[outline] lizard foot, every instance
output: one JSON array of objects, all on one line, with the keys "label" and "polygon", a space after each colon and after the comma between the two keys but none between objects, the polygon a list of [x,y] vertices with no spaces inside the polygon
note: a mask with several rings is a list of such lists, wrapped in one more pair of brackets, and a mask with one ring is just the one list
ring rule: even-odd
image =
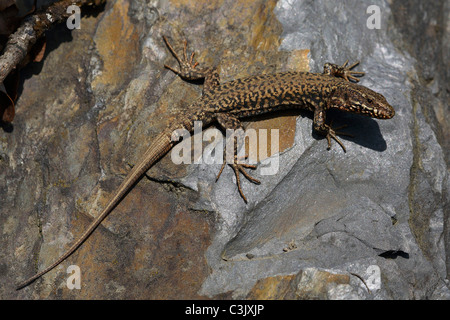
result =
[{"label": "lizard foot", "polygon": [[361,80],[354,76],[362,77],[365,73],[363,72],[355,71],[351,71],[354,67],[358,65],[360,62],[358,61],[347,67],[348,61],[348,60],[341,66],[339,66],[335,64],[330,63],[326,63],[324,66],[324,73],[326,74],[333,75],[337,77],[341,77],[347,81],[353,80],[355,82],[360,82],[358,81]]},{"label": "lizard foot", "polygon": [[344,125],[337,128],[332,128],[333,119],[330,123],[330,125],[326,125],[326,135],[325,133],[328,143],[328,149],[332,148],[331,147],[331,138],[335,140],[342,148],[345,153],[346,149],[344,145],[337,136],[338,135],[353,137],[353,135],[343,132],[336,131],[346,127],[348,125]]},{"label": "lizard foot", "polygon": [[345,79],[347,81],[351,81],[348,79],[350,79],[356,82],[359,82],[360,79],[356,78],[355,75],[356,75],[359,77],[363,76],[366,73],[357,71],[350,71],[361,62],[357,61],[353,64],[350,66],[346,67],[348,63],[348,60],[346,60],[346,62],[341,66],[340,67],[340,72],[338,75]]},{"label": "lizard foot", "polygon": [[[254,178],[247,173],[243,168],[256,169],[256,165],[252,165],[243,163],[236,163],[237,158],[235,155],[235,162],[233,163],[228,163],[233,169],[236,177],[237,187],[238,185],[238,190],[240,194],[246,203],[248,202],[247,199],[244,194],[241,187],[240,178],[239,172],[240,172],[250,181],[256,184],[260,184],[261,183],[258,179]],[[216,178],[216,182],[218,180],[221,175],[224,168],[227,163],[224,161],[220,170]],[[247,156],[242,157],[247,159]]]},{"label": "lizard foot", "polygon": [[163,36],[163,38],[166,44],[171,52],[178,62],[180,67],[181,71],[175,69],[167,65],[164,65],[164,67],[183,77],[185,77],[189,78],[189,74],[192,73],[198,64],[198,62],[193,61],[195,53],[196,52],[192,52],[192,53],[189,59],[188,60],[187,53],[187,42],[185,39],[184,41],[183,56],[181,59],[177,54],[172,46],[169,42],[167,38],[168,37]]}]

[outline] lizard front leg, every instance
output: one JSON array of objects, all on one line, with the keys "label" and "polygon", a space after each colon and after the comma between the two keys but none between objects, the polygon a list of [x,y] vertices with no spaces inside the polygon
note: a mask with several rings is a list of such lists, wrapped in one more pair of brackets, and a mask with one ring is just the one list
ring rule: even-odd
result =
[{"label": "lizard front leg", "polygon": [[359,79],[354,76],[356,75],[360,77],[364,75],[365,74],[364,72],[352,71],[350,70],[352,69],[359,64],[359,60],[350,66],[347,67],[348,61],[348,60],[341,66],[331,63],[327,63],[324,65],[324,69],[323,73],[329,75],[337,77],[340,77],[350,82],[349,78],[350,79],[356,82],[359,82]]},{"label": "lizard front leg", "polygon": [[204,79],[203,95],[209,93],[216,87],[220,85],[220,76],[218,72],[217,68],[213,67],[207,68],[197,68],[198,62],[193,61],[195,53],[196,52],[192,52],[189,59],[187,53],[187,42],[188,41],[184,40],[183,55],[181,59],[168,41],[168,39],[164,36],[163,38],[167,46],[171,52],[178,62],[181,70],[177,70],[167,65],[163,65],[167,68],[171,70],[182,78],[182,79],[190,81],[195,80]]},{"label": "lizard front leg", "polygon": [[[256,184],[260,184],[259,180],[252,177],[245,171],[245,168],[256,169],[256,166],[239,162],[241,159],[237,156],[239,147],[243,147],[245,146],[244,140],[245,136],[242,125],[238,119],[232,116],[224,114],[218,114],[216,118],[218,122],[223,129],[231,129],[235,130],[235,134],[231,135],[234,140],[234,146],[233,161],[234,162],[230,163],[226,161],[228,157],[225,154],[229,152],[224,153],[224,161],[220,170],[217,176],[216,181],[218,180],[226,164],[230,165],[234,171],[239,193],[247,204],[247,199],[244,194],[242,190],[240,181],[240,177],[239,173],[241,173],[250,181]],[[241,142],[241,146],[237,145]],[[247,155],[242,158],[247,158]]]},{"label": "lizard front leg", "polygon": [[346,133],[335,131],[341,129],[346,125],[336,128],[332,129],[332,121],[329,126],[325,122],[326,117],[324,107],[316,106],[314,110],[314,115],[313,126],[316,131],[326,136],[328,143],[328,149],[332,148],[331,147],[331,138],[334,139],[343,149],[346,153],[346,148],[337,136],[338,135],[342,135],[351,136]]}]

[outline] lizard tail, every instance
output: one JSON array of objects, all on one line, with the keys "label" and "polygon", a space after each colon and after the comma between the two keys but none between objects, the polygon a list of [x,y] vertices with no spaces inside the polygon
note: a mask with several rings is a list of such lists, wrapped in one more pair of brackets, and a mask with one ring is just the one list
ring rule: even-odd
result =
[{"label": "lizard tail", "polygon": [[57,266],[73,253],[91,234],[121,200],[130,189],[145,172],[156,162],[171,149],[172,143],[167,134],[161,133],[155,140],[155,141],[146,151],[141,161],[132,168],[128,175],[116,191],[113,198],[109,202],[107,206],[103,210],[99,216],[95,218],[88,228],[76,242],[62,255],[52,264],[47,268],[28,279],[22,282],[17,286],[16,291],[28,285]]}]

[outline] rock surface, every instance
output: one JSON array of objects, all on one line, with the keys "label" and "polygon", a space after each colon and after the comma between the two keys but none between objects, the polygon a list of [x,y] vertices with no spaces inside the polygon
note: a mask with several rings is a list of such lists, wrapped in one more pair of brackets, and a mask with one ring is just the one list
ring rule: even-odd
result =
[{"label": "rock surface", "polygon": [[[192,299],[197,298],[302,299],[449,299],[450,241],[449,122],[448,101],[449,1],[369,1],[230,1],[109,1],[103,9],[84,13],[80,30],[69,31],[62,25],[48,33],[46,59],[23,70],[23,82],[12,128],[2,130],[0,141],[0,299]],[[21,291],[14,291],[15,284],[50,264],[77,238],[104,206],[113,192],[167,121],[167,114],[187,108],[201,93],[201,86],[184,82],[162,66],[176,64],[161,38],[167,34],[179,50],[185,38],[200,64],[220,66],[222,82],[245,76],[289,70],[321,72],[323,63],[362,60],[358,69],[367,73],[360,83],[384,95],[397,112],[392,120],[383,121],[336,112],[328,112],[335,125],[349,124],[345,130],[355,137],[343,137],[346,154],[336,145],[326,151],[326,140],[312,133],[310,113],[283,113],[275,119],[264,118],[248,123],[251,128],[280,129],[279,169],[275,175],[262,175],[264,162],[253,173],[263,184],[242,183],[249,202],[245,204],[237,191],[232,171],[227,167],[217,183],[214,179],[221,165],[200,164],[174,165],[169,154],[148,172],[79,250],[53,271]],[[71,264],[81,267],[81,289],[67,289],[67,269]],[[381,29],[369,29],[367,9],[372,3],[380,7]]]}]

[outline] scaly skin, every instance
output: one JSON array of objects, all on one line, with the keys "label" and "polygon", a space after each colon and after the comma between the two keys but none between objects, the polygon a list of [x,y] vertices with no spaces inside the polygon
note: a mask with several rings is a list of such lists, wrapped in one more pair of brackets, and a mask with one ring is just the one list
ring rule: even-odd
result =
[{"label": "scaly skin", "polygon": [[[329,63],[325,64],[323,73],[296,72],[288,72],[244,78],[221,84],[218,71],[214,68],[197,68],[198,63],[193,62],[194,52],[188,60],[185,41],[184,45],[183,58],[179,57],[164,36],[166,44],[180,65],[180,71],[165,65],[185,80],[205,79],[202,97],[190,106],[188,110],[199,110],[195,113],[187,114],[177,119],[177,123],[169,125],[155,140],[147,150],[137,165],[134,166],[101,213],[91,224],[82,236],[59,258],[51,265],[34,276],[20,283],[17,289],[25,287],[61,263],[77,249],[92,233],[103,220],[115,207],[146,171],[170,150],[178,139],[172,140],[172,133],[177,129],[183,129],[193,132],[193,121],[201,121],[205,126],[216,121],[224,129],[242,129],[239,119],[289,108],[306,109],[314,112],[313,128],[327,137],[329,148],[332,139],[336,140],[345,151],[345,147],[335,134],[341,134],[325,123],[325,112],[329,109],[337,109],[348,112],[357,113],[380,119],[390,119],[396,113],[383,96],[367,88],[349,81],[359,81],[355,76],[361,76],[365,73],[350,70],[359,63],[346,67],[347,61],[341,66]],[[252,165],[236,163],[229,163],[236,175],[238,190],[245,201],[248,201],[241,190],[239,172],[243,173],[246,178],[255,183],[260,182],[246,173],[244,168],[256,168]],[[225,162],[217,177],[222,173]]]}]

